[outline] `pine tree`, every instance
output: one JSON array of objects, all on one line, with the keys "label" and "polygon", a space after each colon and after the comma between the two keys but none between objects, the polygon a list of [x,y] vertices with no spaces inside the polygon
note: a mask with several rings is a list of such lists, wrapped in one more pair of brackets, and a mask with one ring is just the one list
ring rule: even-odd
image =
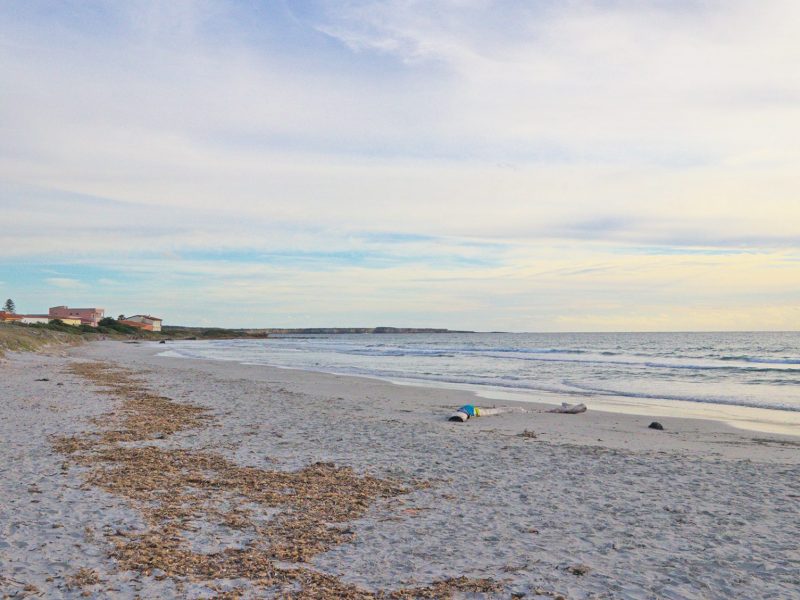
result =
[{"label": "pine tree", "polygon": [[4,311],[5,311],[12,314],[16,312],[16,309],[14,301],[10,298],[8,299],[7,299],[4,305]]}]

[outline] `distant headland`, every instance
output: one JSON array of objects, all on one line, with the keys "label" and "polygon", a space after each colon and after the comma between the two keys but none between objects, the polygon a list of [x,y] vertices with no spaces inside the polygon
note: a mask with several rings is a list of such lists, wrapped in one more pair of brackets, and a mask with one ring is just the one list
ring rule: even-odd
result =
[{"label": "distant headland", "polygon": [[420,328],[390,327],[383,326],[379,327],[357,328],[343,328],[339,327],[327,328],[282,328],[252,329],[246,330],[250,333],[285,334],[399,334],[422,333],[475,333],[471,331],[451,330],[443,328]]}]

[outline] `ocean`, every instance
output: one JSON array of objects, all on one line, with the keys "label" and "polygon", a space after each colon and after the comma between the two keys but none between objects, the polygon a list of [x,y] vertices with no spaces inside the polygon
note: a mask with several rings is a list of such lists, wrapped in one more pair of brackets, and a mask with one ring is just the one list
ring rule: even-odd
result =
[{"label": "ocean", "polygon": [[682,406],[686,403],[745,407],[800,413],[800,332],[748,332],[742,333],[498,333],[286,335],[255,339],[171,342],[167,355],[218,360],[379,378],[401,383],[416,383],[475,390],[483,395],[546,402],[590,402],[601,408],[622,402]]}]

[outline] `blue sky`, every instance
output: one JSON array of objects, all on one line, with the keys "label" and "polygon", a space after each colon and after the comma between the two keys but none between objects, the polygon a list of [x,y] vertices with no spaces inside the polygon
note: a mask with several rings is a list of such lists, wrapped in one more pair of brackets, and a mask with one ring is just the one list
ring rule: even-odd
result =
[{"label": "blue sky", "polygon": [[0,2],[0,207],[3,213],[0,296],[14,298],[21,311],[39,312],[54,304],[101,305],[112,314],[150,312],[171,323],[234,326],[427,326],[514,331],[800,329],[800,48],[795,40],[800,4],[784,1],[580,2],[459,0],[319,2]]}]

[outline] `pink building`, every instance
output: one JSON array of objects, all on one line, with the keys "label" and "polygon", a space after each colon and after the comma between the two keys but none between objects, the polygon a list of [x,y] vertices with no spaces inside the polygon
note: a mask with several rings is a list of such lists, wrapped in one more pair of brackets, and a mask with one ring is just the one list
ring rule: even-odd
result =
[{"label": "pink building", "polygon": [[49,308],[49,316],[51,319],[68,318],[75,318],[80,319],[81,324],[89,325],[93,327],[97,327],[99,322],[104,316],[104,309],[100,308],[70,308],[66,306],[59,306]]}]

